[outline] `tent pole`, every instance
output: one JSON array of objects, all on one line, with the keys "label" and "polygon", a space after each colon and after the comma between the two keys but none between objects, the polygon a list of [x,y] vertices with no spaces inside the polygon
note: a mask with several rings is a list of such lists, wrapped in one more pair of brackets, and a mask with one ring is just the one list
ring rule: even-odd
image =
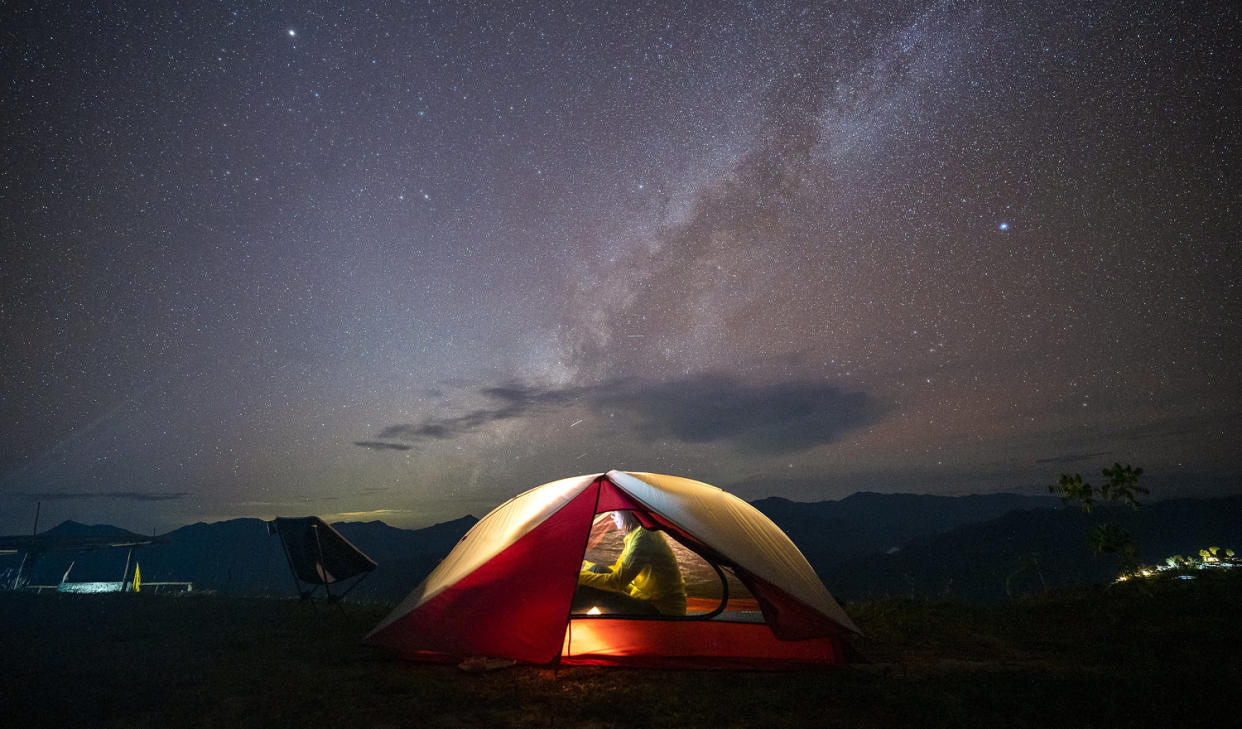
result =
[{"label": "tent pole", "polygon": [[12,589],[15,590],[19,589],[23,570],[29,555],[28,551],[23,552],[23,557],[13,581]]},{"label": "tent pole", "polygon": [[[13,581],[12,589],[17,590],[21,585],[21,580],[25,565],[30,555],[30,550],[23,551],[23,557]],[[32,537],[37,536],[38,526],[41,508],[41,500],[36,503],[36,512],[32,529]]]},{"label": "tent pole", "polygon": [[131,547],[128,551],[125,566],[120,585],[120,592],[126,592],[125,584],[128,574],[128,569],[133,553],[133,548]]},{"label": "tent pole", "polygon": [[[584,557],[587,546],[589,542],[599,504],[602,483],[608,476],[604,474],[594,481],[595,491],[594,505],[590,516],[587,520],[587,524],[580,554]],[[566,642],[563,637],[553,667],[554,672],[559,671],[565,648]],[[572,640],[572,621],[571,616],[573,609],[571,594],[571,603],[566,614],[565,625]]]}]

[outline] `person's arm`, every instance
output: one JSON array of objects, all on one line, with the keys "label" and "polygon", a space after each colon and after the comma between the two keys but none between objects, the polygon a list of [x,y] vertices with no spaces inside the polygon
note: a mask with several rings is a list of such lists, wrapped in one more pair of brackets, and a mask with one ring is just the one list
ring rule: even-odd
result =
[{"label": "person's arm", "polygon": [[607,572],[598,573],[589,571],[583,571],[579,573],[578,584],[613,592],[626,593],[630,583],[640,572],[641,566],[635,558],[638,539],[626,539],[625,547],[619,558]]}]

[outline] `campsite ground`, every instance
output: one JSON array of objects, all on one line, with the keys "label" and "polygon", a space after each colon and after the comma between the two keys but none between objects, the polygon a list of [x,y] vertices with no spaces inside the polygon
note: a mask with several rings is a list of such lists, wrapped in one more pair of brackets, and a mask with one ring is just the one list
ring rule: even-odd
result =
[{"label": "campsite ground", "polygon": [[197,596],[0,594],[0,713],[6,726],[219,727],[682,727],[1105,726],[1109,727],[1235,725],[1242,691],[1242,576],[1167,582],[1152,589],[1084,589],[986,607],[900,599],[846,606],[869,636],[854,643],[869,662],[827,671],[779,673],[513,668],[475,675],[450,667],[402,663],[359,643],[359,638],[387,611],[385,606],[346,605],[344,609],[285,601]]}]

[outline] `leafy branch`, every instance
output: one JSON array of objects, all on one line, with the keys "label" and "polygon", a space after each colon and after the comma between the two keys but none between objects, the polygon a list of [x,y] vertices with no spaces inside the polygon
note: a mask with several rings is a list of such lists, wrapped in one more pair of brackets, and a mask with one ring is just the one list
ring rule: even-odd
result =
[{"label": "leafy branch", "polygon": [[1097,497],[1102,500],[1122,503],[1136,510],[1140,505],[1135,494],[1149,495],[1149,490],[1136,484],[1144,469],[1116,463],[1110,468],[1103,468],[1102,473],[1108,479],[1098,488],[1084,481],[1080,474],[1061,474],[1059,483],[1048,486],[1049,492],[1058,495],[1065,504],[1077,502],[1085,513],[1091,514]]},{"label": "leafy branch", "polygon": [[[1079,474],[1061,474],[1058,483],[1048,486],[1049,491],[1059,496],[1064,504],[1077,503],[1084,513],[1092,514],[1097,500],[1124,504],[1132,509],[1137,509],[1140,505],[1137,496],[1150,494],[1149,490],[1137,484],[1144,469],[1116,463],[1110,468],[1103,468],[1102,473],[1107,480],[1098,487],[1084,481]],[[1116,524],[1110,523],[1097,523],[1088,529],[1087,539],[1097,553],[1117,554],[1121,575],[1128,575],[1138,569],[1137,550],[1130,534]]]}]

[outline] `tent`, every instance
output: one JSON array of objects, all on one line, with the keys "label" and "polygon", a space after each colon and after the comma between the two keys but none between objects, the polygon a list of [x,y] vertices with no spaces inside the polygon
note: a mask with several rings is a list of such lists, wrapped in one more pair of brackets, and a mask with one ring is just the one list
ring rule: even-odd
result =
[{"label": "tent", "polygon": [[[843,634],[859,630],[826,590],[801,552],[782,531],[750,504],[713,486],[676,476],[613,471],[552,482],[515,496],[480,520],[426,579],[367,636],[367,641],[414,660],[449,661],[482,656],[539,664],[773,668],[843,663]],[[619,538],[609,514],[625,510],[669,543],[685,581],[685,615],[632,615],[604,613],[575,604],[578,576],[585,561],[608,564],[617,551]]]}]

